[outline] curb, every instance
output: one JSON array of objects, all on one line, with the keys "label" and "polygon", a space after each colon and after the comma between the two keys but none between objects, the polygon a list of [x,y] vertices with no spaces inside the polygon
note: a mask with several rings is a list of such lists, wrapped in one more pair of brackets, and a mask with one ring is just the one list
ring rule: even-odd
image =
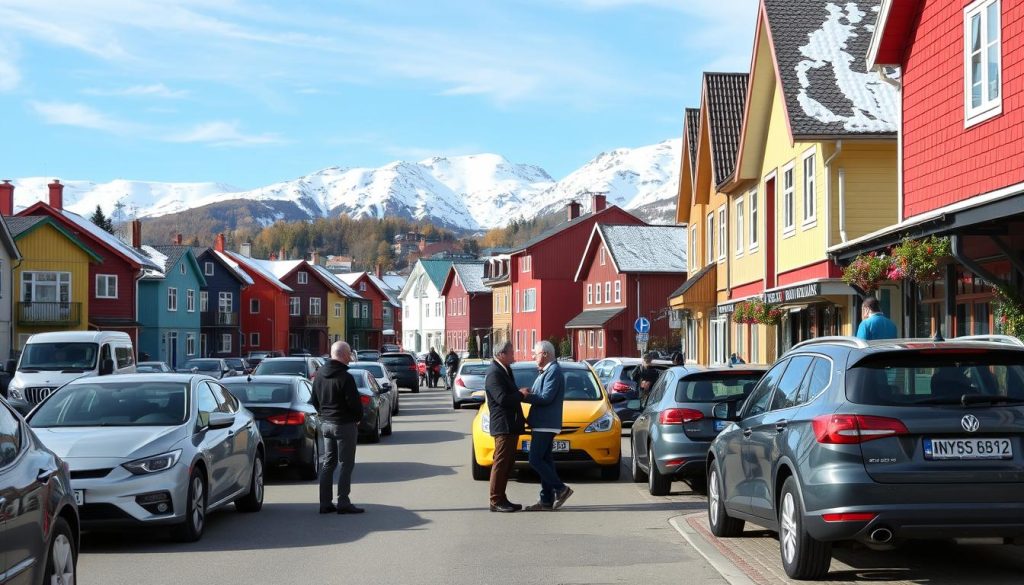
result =
[{"label": "curb", "polygon": [[757,585],[757,583],[749,578],[746,573],[703,536],[691,526],[688,520],[695,517],[702,517],[703,513],[677,516],[669,519],[669,522],[694,550],[701,554],[722,577],[732,585]]}]

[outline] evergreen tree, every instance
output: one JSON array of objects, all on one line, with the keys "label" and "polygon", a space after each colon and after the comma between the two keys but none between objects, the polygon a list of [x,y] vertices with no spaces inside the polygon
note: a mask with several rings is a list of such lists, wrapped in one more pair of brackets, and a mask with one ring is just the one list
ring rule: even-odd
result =
[{"label": "evergreen tree", "polygon": [[102,229],[111,234],[114,234],[114,227],[112,221],[105,216],[100,205],[97,205],[95,212],[90,218],[90,221]]}]

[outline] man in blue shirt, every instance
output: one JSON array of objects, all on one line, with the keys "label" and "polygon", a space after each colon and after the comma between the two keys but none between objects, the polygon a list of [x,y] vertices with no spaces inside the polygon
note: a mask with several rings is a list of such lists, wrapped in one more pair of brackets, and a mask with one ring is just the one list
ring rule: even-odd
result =
[{"label": "man in blue shirt", "polygon": [[861,339],[870,340],[893,339],[897,337],[897,329],[895,324],[880,311],[880,307],[878,299],[874,297],[869,297],[862,302],[862,321],[858,328],[856,336]]}]

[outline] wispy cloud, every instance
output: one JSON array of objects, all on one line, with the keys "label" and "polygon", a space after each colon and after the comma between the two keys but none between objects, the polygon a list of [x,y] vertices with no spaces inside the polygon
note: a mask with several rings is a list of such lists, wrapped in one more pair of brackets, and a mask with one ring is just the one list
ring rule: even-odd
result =
[{"label": "wispy cloud", "polygon": [[188,90],[176,90],[168,88],[165,84],[160,83],[145,85],[137,85],[123,88],[111,89],[105,89],[91,88],[83,90],[84,94],[99,96],[150,97],[169,99],[178,99],[183,98],[189,95]]},{"label": "wispy cloud", "polygon": [[0,39],[0,92],[5,92],[10,91],[18,87],[21,81],[21,76],[20,71],[16,63],[16,52],[12,44],[7,43]]},{"label": "wispy cloud", "polygon": [[78,103],[53,101],[47,102],[34,101],[29,103],[30,107],[41,117],[46,124],[76,127],[94,130],[119,135],[127,135],[137,132],[141,127],[112,117],[84,104]]},{"label": "wispy cloud", "polygon": [[238,122],[214,121],[200,124],[182,133],[167,135],[166,140],[170,142],[189,143],[201,143],[224,147],[253,146],[275,144],[279,144],[285,141],[280,136],[273,134],[248,134],[241,131]]}]

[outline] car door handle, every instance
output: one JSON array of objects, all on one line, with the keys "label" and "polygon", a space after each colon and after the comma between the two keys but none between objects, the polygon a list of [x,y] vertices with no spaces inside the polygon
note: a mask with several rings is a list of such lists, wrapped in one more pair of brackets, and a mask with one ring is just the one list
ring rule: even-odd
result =
[{"label": "car door handle", "polygon": [[45,484],[53,477],[59,472],[59,468],[41,468],[38,472],[36,479],[38,483]]},{"label": "car door handle", "polygon": [[752,429],[748,428],[747,428],[743,430],[743,433],[744,437],[749,438],[752,434]]},{"label": "car door handle", "polygon": [[786,420],[781,420],[776,423],[775,428],[777,432],[781,432],[785,430],[786,429],[788,425],[788,421]]}]

